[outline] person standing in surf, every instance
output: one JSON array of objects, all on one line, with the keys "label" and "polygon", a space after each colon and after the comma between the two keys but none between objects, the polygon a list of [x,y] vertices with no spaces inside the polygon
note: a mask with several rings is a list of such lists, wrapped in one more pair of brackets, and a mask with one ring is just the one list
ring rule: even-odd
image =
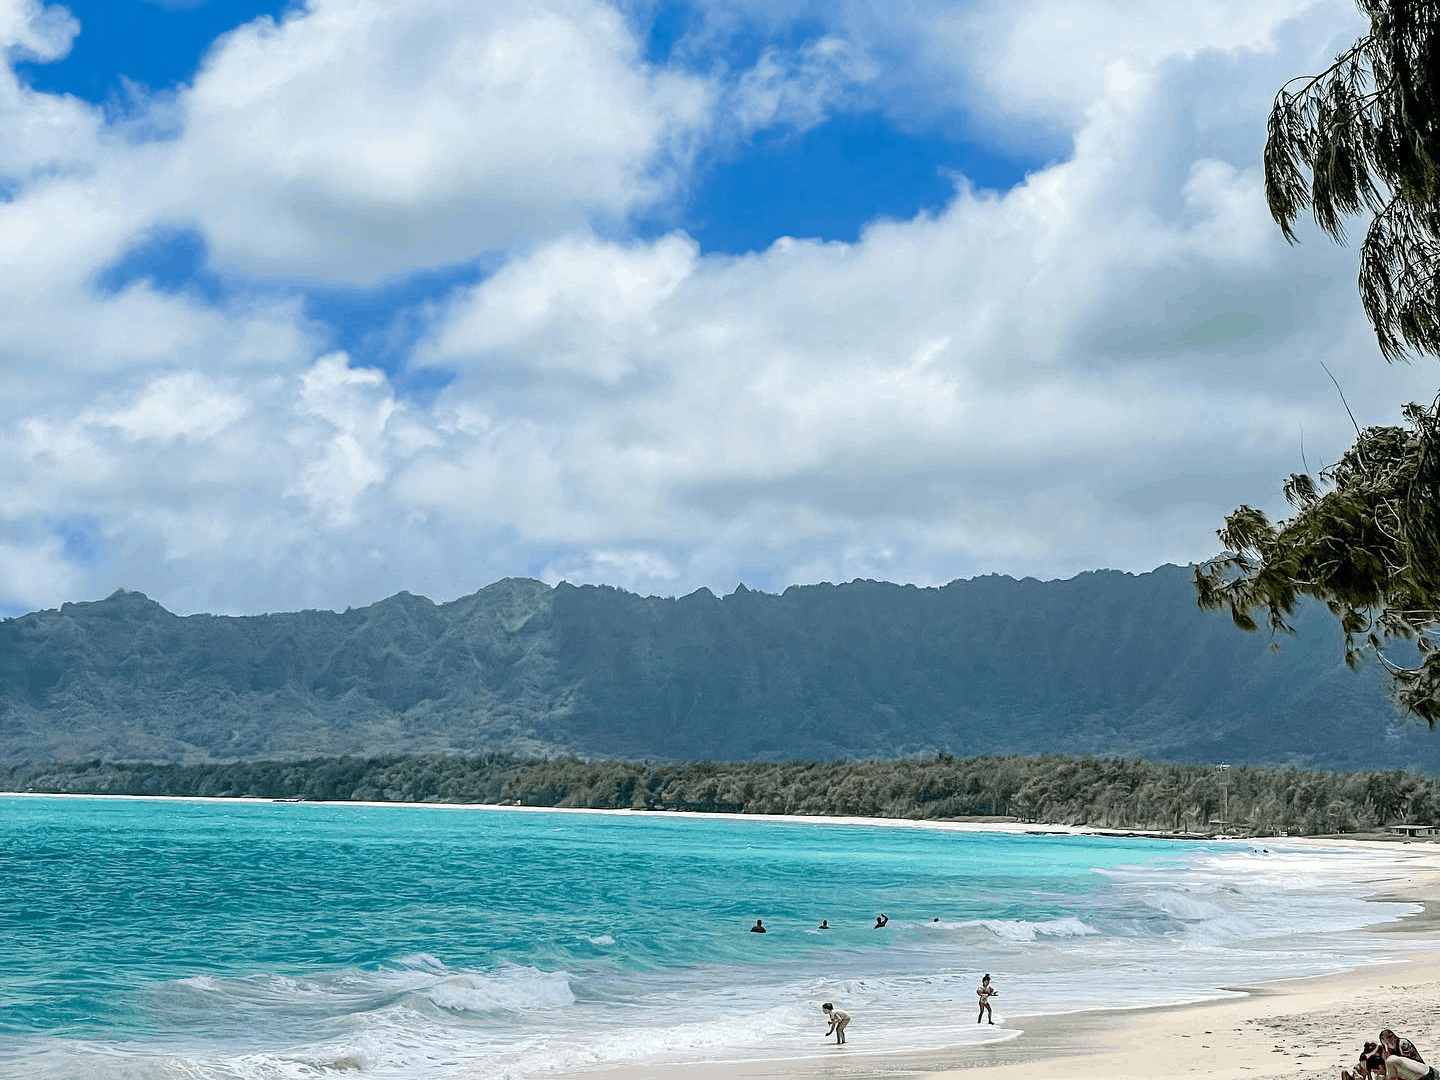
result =
[{"label": "person standing in surf", "polygon": [[836,1036],[836,1045],[845,1044],[845,1029],[851,1019],[850,1014],[843,1010],[834,1007],[832,1003],[827,1002],[822,1005],[822,1009],[828,1018],[830,1026],[825,1034],[827,1038],[833,1032]]},{"label": "person standing in surf", "polygon": [[990,1001],[999,992],[991,984],[991,977],[988,973],[983,976],[981,984],[977,988],[977,994],[979,1001],[979,1014],[977,1018],[977,1025],[989,1015],[989,1024],[994,1024]]}]

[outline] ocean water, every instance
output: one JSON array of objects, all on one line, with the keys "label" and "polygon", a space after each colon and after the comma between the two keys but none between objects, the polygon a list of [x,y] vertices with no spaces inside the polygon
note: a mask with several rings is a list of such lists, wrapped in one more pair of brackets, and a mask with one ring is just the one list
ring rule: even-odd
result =
[{"label": "ocean water", "polygon": [[[1415,912],[1414,905],[1366,902],[1369,855],[1297,845],[1009,834],[860,823],[511,809],[0,796],[0,1077],[256,1080],[324,1075],[525,1080],[644,1063],[806,1057],[824,1053],[822,1000],[852,1012],[849,1051],[932,1051],[1015,1037],[1036,1014],[1224,997],[1226,987],[1337,970],[1411,951],[1409,935],[1367,935],[1360,927]],[[974,988],[986,971],[998,987],[994,1026],[977,1025]],[[1421,857],[1419,846],[1394,848],[1394,861]],[[771,932],[747,932],[758,916]]]}]

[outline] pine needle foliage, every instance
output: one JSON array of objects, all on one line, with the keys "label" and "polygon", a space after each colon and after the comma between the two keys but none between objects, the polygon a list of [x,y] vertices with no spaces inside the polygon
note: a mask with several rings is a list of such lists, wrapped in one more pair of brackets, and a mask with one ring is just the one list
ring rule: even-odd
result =
[{"label": "pine needle foliage", "polygon": [[[1343,243],[1347,218],[1372,215],[1360,253],[1360,298],[1387,362],[1419,353],[1440,354],[1440,5],[1431,0],[1357,0],[1371,29],[1321,73],[1292,79],[1279,90],[1269,120],[1263,163],[1271,215],[1293,244],[1296,221],[1307,209],[1325,234]],[[1324,602],[1341,623],[1349,665],[1372,653],[1390,671],[1398,704],[1433,727],[1440,718],[1440,470],[1440,402],[1439,397],[1428,407],[1412,403],[1403,409],[1404,425],[1368,427],[1341,459],[1318,476],[1292,475],[1283,487],[1295,516],[1273,524],[1261,511],[1244,505],[1229,515],[1218,535],[1229,553],[1196,570],[1198,601],[1202,609],[1227,610],[1238,627],[1255,631],[1260,614],[1272,632],[1294,632],[1289,620],[1302,594]],[[1385,645],[1398,640],[1413,642],[1419,648],[1420,664],[1396,663]]]},{"label": "pine needle foliage", "polygon": [[1269,119],[1264,161],[1267,200],[1272,215],[1290,242],[1296,242],[1295,221],[1308,209],[1324,233],[1343,243],[1346,219],[1362,213],[1373,215],[1360,252],[1360,294],[1383,354],[1392,361],[1412,352],[1440,353],[1440,321],[1436,315],[1440,290],[1440,68],[1440,6],[1430,0],[1358,0],[1372,28],[1322,73],[1294,78],[1279,90]]},{"label": "pine needle foliage", "polygon": [[[1345,632],[1346,663],[1355,668],[1367,653],[1374,653],[1390,672],[1399,704],[1434,728],[1440,712],[1440,538],[1440,402],[1426,408],[1413,404],[1405,408],[1406,426],[1368,427],[1338,463],[1321,473],[1319,486],[1307,474],[1293,474],[1285,484],[1285,494],[1297,513],[1290,519],[1272,524],[1263,512],[1244,505],[1228,516],[1219,537],[1229,552],[1195,571],[1199,607],[1210,610],[1227,609],[1238,628],[1258,630],[1255,614],[1261,612],[1271,632],[1294,632],[1290,619],[1302,594],[1324,601]],[[1395,663],[1386,652],[1386,644],[1399,639],[1417,644],[1423,661],[1417,666]]]}]

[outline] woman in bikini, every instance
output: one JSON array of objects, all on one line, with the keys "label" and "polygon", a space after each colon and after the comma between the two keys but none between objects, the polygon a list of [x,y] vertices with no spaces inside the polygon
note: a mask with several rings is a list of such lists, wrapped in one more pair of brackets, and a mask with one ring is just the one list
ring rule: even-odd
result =
[{"label": "woman in bikini", "polygon": [[998,992],[991,984],[991,977],[988,973],[983,976],[982,981],[976,991],[979,1001],[979,1015],[977,1019],[977,1025],[989,1015],[989,1024],[994,1024],[990,1001]]}]

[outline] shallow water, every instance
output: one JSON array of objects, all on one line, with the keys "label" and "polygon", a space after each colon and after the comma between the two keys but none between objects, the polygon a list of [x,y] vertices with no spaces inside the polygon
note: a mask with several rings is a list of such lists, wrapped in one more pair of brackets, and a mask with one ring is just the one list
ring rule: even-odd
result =
[{"label": "shallow water", "polygon": [[[1014,1036],[1026,1015],[1219,997],[1222,987],[1341,969],[1386,958],[1411,943],[1357,932],[1364,925],[1414,912],[1414,905],[1365,903],[1365,855],[1310,847],[992,833],[805,820],[260,802],[0,797],[0,1074],[59,1080],[114,1077],[267,1078],[313,1076],[317,1067],[357,1066],[377,1078],[522,1078],[643,1061],[791,1057],[816,1052],[825,1025],[818,1003],[833,999],[854,1015],[849,1042],[866,1050],[934,1049]],[[974,985],[987,970],[999,988],[995,1027],[975,1025]],[[771,932],[746,932],[759,916]]]}]

